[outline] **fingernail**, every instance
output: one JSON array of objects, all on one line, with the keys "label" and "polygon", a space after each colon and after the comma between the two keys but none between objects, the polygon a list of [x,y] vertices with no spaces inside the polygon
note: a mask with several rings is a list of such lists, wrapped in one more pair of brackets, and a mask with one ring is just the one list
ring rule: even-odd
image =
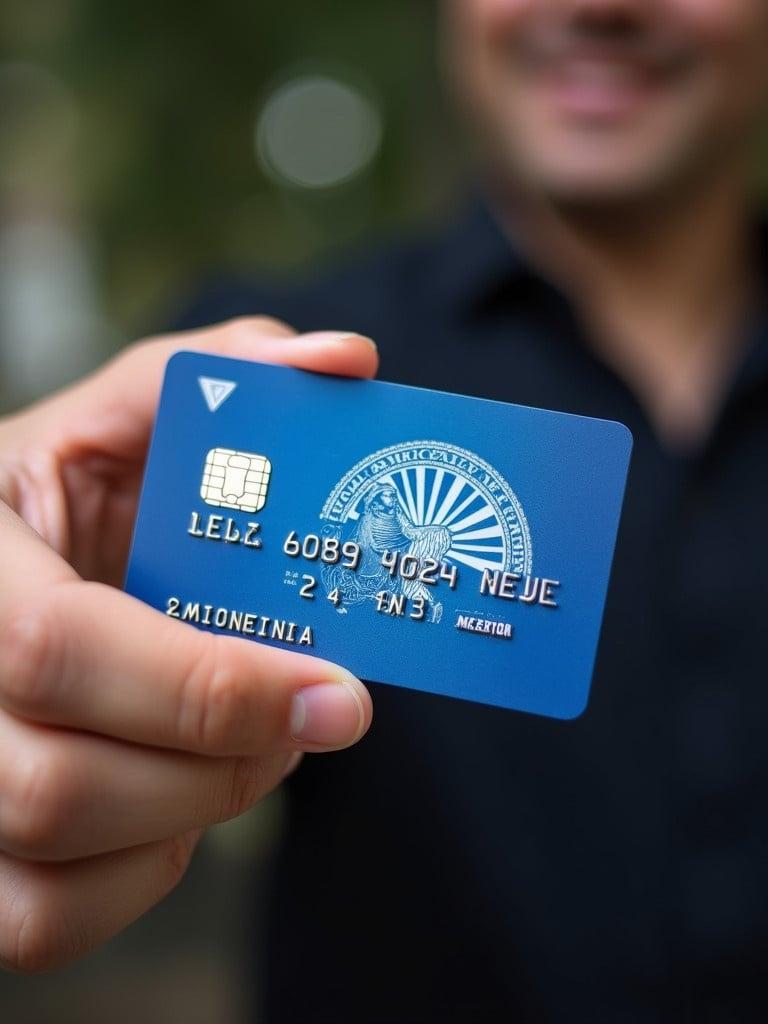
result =
[{"label": "fingernail", "polygon": [[377,350],[377,346],[374,340],[365,335],[350,331],[318,331],[299,336],[296,340],[305,341],[311,343],[344,343],[352,339],[361,340],[369,345],[372,349]]},{"label": "fingernail", "polygon": [[294,772],[303,758],[303,751],[295,751],[291,754],[283,774],[283,778],[286,778]]},{"label": "fingernail", "polygon": [[341,747],[353,744],[361,736],[364,726],[364,711],[362,701],[354,684],[345,682],[330,682],[305,686],[293,696],[290,719],[290,730],[291,738],[298,741],[311,743],[330,748]]}]

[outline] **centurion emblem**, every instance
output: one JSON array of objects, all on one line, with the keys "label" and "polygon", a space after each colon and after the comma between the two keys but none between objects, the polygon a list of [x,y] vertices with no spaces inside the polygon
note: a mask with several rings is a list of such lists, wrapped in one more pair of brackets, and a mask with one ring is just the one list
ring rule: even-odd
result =
[{"label": "centurion emblem", "polygon": [[[483,574],[484,569],[530,574],[532,566],[532,546],[526,515],[508,483],[495,469],[473,452],[437,440],[409,441],[379,450],[356,464],[335,486],[320,512],[324,535],[357,542],[363,555],[356,573],[335,564],[323,568],[325,589],[342,593],[345,605],[356,605],[373,598],[385,586],[392,590],[392,581],[382,563],[383,553],[396,551]],[[416,580],[401,579],[395,584],[407,598],[422,597],[430,604],[432,622],[439,621],[442,609],[431,588]]]}]

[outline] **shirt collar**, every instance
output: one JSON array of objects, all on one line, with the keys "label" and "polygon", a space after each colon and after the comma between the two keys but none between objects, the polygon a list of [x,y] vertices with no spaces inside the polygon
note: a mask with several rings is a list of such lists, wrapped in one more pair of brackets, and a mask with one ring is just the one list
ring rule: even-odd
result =
[{"label": "shirt collar", "polygon": [[768,383],[768,221],[763,218],[756,218],[754,236],[754,257],[758,272],[760,289],[756,307],[752,311],[743,327],[744,347],[744,356],[734,379],[731,398],[739,398],[745,394]]},{"label": "shirt collar", "polygon": [[450,227],[438,252],[438,260],[433,269],[436,285],[440,292],[458,313],[471,314],[494,297],[521,283],[532,281],[536,276],[513,241],[501,228],[486,202],[478,196],[473,196],[466,202],[463,215]]},{"label": "shirt collar", "polygon": [[[487,202],[479,194],[472,194],[466,202],[463,215],[449,227],[443,245],[439,247],[437,263],[434,268],[436,284],[439,292],[460,316],[470,316],[489,306],[495,299],[530,294],[538,286],[546,291],[551,299],[561,293],[528,264],[524,255],[511,236],[502,229]],[[763,288],[759,308],[751,316],[747,331],[749,338],[744,360],[736,381],[736,392],[748,390],[768,379],[768,218],[755,218],[756,256]]]}]

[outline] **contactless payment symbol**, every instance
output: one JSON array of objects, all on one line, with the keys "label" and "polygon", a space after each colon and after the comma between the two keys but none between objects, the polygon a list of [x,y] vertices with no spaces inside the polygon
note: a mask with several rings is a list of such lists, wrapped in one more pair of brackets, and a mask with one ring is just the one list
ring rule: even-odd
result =
[{"label": "contactless payment symbol", "polygon": [[207,504],[218,507],[230,508],[253,513],[264,507],[272,468],[269,460],[263,455],[218,447],[210,450],[207,454],[200,491],[201,496]]}]

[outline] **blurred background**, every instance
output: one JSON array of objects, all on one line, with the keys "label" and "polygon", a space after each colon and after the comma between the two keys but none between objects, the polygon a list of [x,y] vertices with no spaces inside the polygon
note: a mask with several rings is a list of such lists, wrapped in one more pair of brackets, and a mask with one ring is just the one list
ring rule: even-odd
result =
[{"label": "blurred background", "polygon": [[[4,0],[0,8],[0,411],[8,411],[80,375],[131,339],[161,328],[202,278],[221,272],[286,273],[430,216],[452,196],[461,172],[460,150],[441,99],[434,44],[434,4],[420,0],[283,0],[278,4],[218,0],[217,4],[139,0],[125,6],[87,0]],[[243,1014],[241,939],[259,881],[258,865],[268,854],[280,826],[280,795],[251,815],[208,834],[182,887],[146,918],[84,962],[51,976],[23,978],[0,973],[0,1020],[5,1024],[71,1024],[239,1021]]]},{"label": "blurred background", "polygon": [[213,271],[286,271],[430,213],[450,194],[460,161],[441,99],[434,50],[434,3],[414,0],[329,0],[322,4],[290,0],[275,5],[223,0],[214,5],[140,0],[124,7],[85,0],[4,0],[0,8],[0,409],[7,410],[76,376],[127,341],[157,328],[198,281]]}]

